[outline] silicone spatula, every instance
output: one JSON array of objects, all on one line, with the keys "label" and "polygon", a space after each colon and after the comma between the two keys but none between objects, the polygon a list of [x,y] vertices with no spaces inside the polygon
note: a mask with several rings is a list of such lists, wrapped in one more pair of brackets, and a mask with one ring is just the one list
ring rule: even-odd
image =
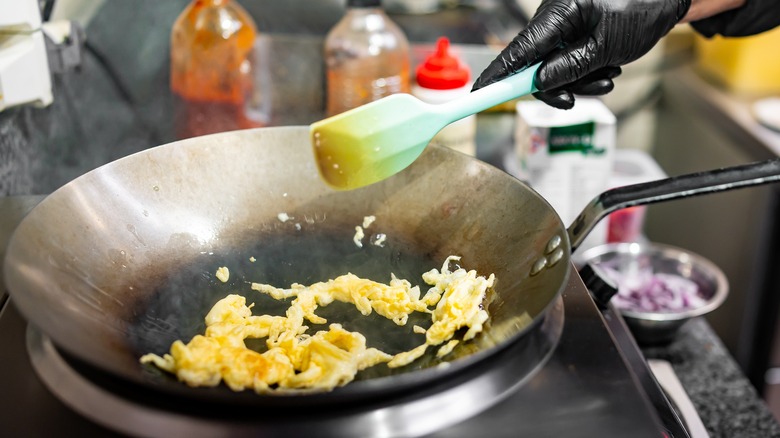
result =
[{"label": "silicone spatula", "polygon": [[354,189],[374,183],[396,174],[414,162],[435,135],[448,124],[512,99],[535,92],[534,80],[539,63],[516,74],[466,95],[443,104],[427,104],[408,94],[395,94],[314,123],[310,127],[310,135],[318,168],[323,179],[332,187],[345,190]]}]

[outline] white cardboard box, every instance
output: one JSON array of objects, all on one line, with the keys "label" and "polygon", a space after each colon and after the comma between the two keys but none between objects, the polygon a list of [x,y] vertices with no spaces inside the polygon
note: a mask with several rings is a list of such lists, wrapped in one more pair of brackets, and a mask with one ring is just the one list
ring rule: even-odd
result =
[{"label": "white cardboard box", "polygon": [[[538,101],[520,101],[517,105],[517,119],[515,135],[515,150],[521,175],[542,196],[547,200],[560,216],[566,226],[570,225],[583,209],[593,198],[609,188],[615,149],[616,133],[616,118],[600,100],[593,98],[578,98],[572,110],[558,110]],[[589,247],[606,242],[606,226],[601,222],[589,235],[581,246],[583,250]]]}]

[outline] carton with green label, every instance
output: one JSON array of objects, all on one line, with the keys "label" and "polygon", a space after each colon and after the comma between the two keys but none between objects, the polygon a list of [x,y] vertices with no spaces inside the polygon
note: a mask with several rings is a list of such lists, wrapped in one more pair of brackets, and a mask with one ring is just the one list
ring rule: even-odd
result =
[{"label": "carton with green label", "polygon": [[[517,105],[517,120],[515,134],[515,149],[521,177],[527,180],[530,185],[552,205],[567,227],[572,222],[590,200],[608,188],[615,148],[616,122],[614,114],[598,99],[579,97],[572,110],[558,110],[538,101],[520,101]],[[601,223],[589,236],[582,248],[590,247],[606,241],[606,228]]]}]

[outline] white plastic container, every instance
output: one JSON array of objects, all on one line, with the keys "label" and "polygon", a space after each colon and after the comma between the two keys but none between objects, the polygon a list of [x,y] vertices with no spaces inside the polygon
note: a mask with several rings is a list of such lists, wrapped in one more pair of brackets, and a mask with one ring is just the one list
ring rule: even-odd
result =
[{"label": "white plastic container", "polygon": [[[443,104],[471,92],[470,72],[467,66],[451,53],[448,40],[442,36],[437,43],[436,52],[431,55],[416,68],[416,80],[412,88],[412,94],[424,102],[435,104]],[[441,130],[430,143],[442,145],[472,156],[476,155],[476,116],[472,115],[452,123]]]},{"label": "white plastic container", "polygon": [[[521,178],[527,180],[530,185],[551,204],[566,225],[570,225],[581,211],[593,198],[609,188],[615,149],[616,119],[609,109],[597,98],[578,98],[572,110],[558,110],[539,101],[520,101],[517,105],[517,119],[515,135],[515,148]],[[588,236],[581,246],[580,251],[606,242],[607,236],[606,221],[602,221]]]},{"label": "white plastic container", "polygon": [[29,103],[41,107],[49,105],[53,99],[51,82],[44,35],[41,26],[41,19],[37,1],[31,0],[0,0],[0,49],[0,111],[10,107]]}]

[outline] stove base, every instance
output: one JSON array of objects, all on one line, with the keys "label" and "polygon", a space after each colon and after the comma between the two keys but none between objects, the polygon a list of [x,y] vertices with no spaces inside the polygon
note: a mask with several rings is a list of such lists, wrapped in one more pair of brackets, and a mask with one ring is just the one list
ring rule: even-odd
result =
[{"label": "stove base", "polygon": [[[230,436],[257,436],[262,433],[274,436],[332,436],[336,437],[417,436],[433,433],[474,417],[512,394],[541,369],[551,356],[563,330],[564,311],[562,298],[558,298],[542,324],[524,338],[480,364],[475,365],[452,379],[414,394],[344,412],[339,415],[295,412],[270,413],[254,411],[250,414],[225,414],[224,410],[212,415],[202,406],[192,408],[173,404],[161,408],[151,407],[135,398],[132,392],[117,393],[96,383],[77,371],[47,338],[30,326],[27,332],[27,348],[34,368],[43,383],[58,399],[83,416],[113,430],[133,435],[155,437],[186,436],[193,438],[218,436],[230,430]],[[529,355],[537,358],[532,363],[527,360]]]}]

